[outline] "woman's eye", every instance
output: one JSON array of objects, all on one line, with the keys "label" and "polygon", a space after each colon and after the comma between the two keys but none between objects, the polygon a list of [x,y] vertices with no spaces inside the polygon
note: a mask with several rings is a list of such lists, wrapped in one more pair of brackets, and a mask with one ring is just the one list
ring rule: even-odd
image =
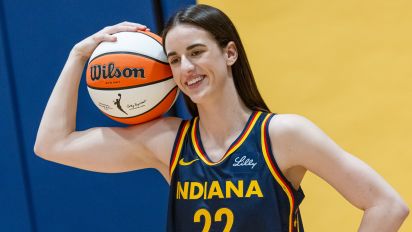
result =
[{"label": "woman's eye", "polygon": [[169,64],[176,64],[177,63],[179,59],[177,58],[173,58],[169,60]]},{"label": "woman's eye", "polygon": [[197,55],[201,54],[201,51],[197,50],[196,51],[192,51],[191,55],[193,56],[197,56]]}]

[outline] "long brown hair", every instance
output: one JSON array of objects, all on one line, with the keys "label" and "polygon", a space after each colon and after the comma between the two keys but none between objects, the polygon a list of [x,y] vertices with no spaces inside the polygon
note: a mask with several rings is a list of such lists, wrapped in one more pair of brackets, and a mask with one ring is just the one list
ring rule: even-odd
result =
[{"label": "long brown hair", "polygon": [[[231,21],[228,16],[218,9],[207,5],[200,4],[198,5],[193,5],[178,12],[167,22],[162,35],[164,41],[166,41],[167,33],[175,26],[182,24],[190,24],[201,28],[209,32],[214,38],[220,47],[223,48],[232,40],[235,44],[238,52],[238,58],[232,66],[233,79],[237,91],[243,102],[249,109],[270,112],[270,111],[260,94],[256,85],[253,74],[248,61],[247,56],[239,35],[234,25]],[[184,95],[184,98],[192,116],[198,116],[198,112],[196,104],[192,102],[188,96]]]}]

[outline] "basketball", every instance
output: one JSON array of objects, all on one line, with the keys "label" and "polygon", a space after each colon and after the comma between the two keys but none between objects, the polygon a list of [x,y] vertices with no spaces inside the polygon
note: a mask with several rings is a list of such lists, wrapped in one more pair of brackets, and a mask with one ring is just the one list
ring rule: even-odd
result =
[{"label": "basketball", "polygon": [[126,124],[139,124],[156,118],[167,112],[171,107],[175,101],[178,95],[178,89],[172,77],[172,73],[163,50],[161,38],[157,35],[153,33],[144,31],[136,32],[121,32],[114,35],[118,38],[116,42],[104,42],[99,45],[92,54],[89,60],[86,73],[86,79],[88,91],[93,102],[106,116],[118,122]]}]

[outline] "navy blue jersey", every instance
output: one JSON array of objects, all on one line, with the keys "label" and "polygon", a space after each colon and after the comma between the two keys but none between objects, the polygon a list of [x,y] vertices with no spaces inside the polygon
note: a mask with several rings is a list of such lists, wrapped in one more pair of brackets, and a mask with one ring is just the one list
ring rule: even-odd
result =
[{"label": "navy blue jersey", "polygon": [[211,231],[222,232],[264,232],[268,231],[279,232],[304,232],[298,207],[304,197],[302,190],[295,190],[290,183],[282,174],[272,154],[268,130],[269,121],[275,115],[258,111],[252,113],[245,127],[240,135],[231,145],[219,162],[212,162],[208,157],[202,145],[199,130],[199,121],[198,117],[188,121],[183,121],[180,125],[174,145],[170,166],[171,181],[169,203],[167,231],[172,232],[206,232]]}]

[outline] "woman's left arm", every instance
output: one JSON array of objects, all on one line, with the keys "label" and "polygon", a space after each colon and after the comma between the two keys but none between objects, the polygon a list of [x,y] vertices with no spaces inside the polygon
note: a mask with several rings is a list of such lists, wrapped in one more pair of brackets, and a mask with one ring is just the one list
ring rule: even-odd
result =
[{"label": "woman's left arm", "polygon": [[319,176],[330,184],[350,202],[355,206],[365,211],[358,231],[363,232],[374,232],[378,231],[383,232],[387,232],[397,231],[409,213],[408,207],[396,191],[378,174],[366,164],[357,158],[345,151],[309,120],[301,116],[295,115],[279,115],[271,120],[269,131],[272,137],[272,144],[281,152],[275,153],[277,157],[280,161],[285,172],[294,167],[303,167]]}]

